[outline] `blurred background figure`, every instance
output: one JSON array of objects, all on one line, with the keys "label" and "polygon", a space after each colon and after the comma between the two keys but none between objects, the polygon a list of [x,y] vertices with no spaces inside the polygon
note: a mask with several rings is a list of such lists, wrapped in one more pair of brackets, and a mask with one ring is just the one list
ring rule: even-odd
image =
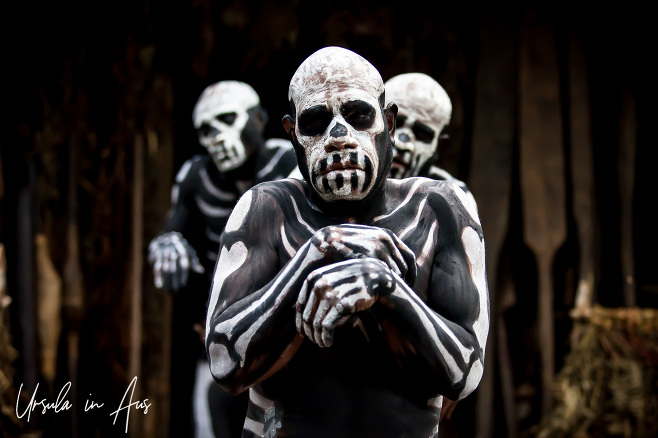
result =
[{"label": "blurred background figure", "polygon": [[393,163],[390,172],[390,178],[403,178],[419,176],[427,177],[437,180],[446,180],[456,184],[465,192],[467,201],[477,210],[476,202],[465,183],[455,178],[449,173],[435,164],[439,156],[439,140],[444,137],[441,133],[450,122],[452,111],[452,105],[449,97],[441,85],[429,76],[422,73],[408,73],[398,75],[388,80],[385,84],[387,103],[392,102],[397,103],[398,109],[394,147]]},{"label": "blurred background figure", "polygon": [[192,436],[192,409],[194,417],[194,428],[198,437],[220,437],[239,436],[246,411],[247,395],[236,397],[228,396],[212,381],[205,356],[201,337],[211,278],[218,255],[220,238],[230,214],[239,198],[246,190],[259,183],[287,176],[296,165],[296,158],[290,142],[282,139],[263,139],[263,131],[268,117],[254,89],[246,83],[235,81],[221,81],[207,87],[200,96],[193,111],[193,121],[199,141],[207,153],[194,156],[181,166],[171,193],[171,206],[167,216],[163,233],[152,240],[149,246],[149,260],[152,264],[155,286],[176,293],[174,300],[172,360],[172,409],[179,417],[174,428],[181,431],[171,436]]}]

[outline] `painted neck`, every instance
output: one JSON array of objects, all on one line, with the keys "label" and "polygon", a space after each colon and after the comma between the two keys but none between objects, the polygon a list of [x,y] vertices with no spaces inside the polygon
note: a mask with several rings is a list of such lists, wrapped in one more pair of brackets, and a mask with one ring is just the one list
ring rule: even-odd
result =
[{"label": "painted neck", "polygon": [[310,198],[311,202],[321,210],[326,215],[335,221],[341,223],[346,223],[369,224],[374,217],[384,214],[386,206],[387,191],[386,191],[385,178],[382,184],[377,185],[367,197],[361,200],[349,200],[328,202],[323,200],[309,185]]}]

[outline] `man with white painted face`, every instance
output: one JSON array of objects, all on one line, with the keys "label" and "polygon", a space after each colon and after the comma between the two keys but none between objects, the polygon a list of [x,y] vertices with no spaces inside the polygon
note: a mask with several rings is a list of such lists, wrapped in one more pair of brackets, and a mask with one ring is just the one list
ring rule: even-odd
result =
[{"label": "man with white painted face", "polygon": [[[216,437],[239,436],[247,401],[245,396],[236,399],[223,393],[212,381],[205,358],[197,359],[204,354],[203,344],[192,326],[203,327],[211,277],[218,255],[220,238],[230,214],[240,196],[251,187],[261,182],[286,177],[296,166],[295,153],[289,141],[281,139],[263,139],[263,130],[267,121],[266,111],[260,104],[259,96],[248,84],[236,81],[221,81],[207,87],[200,96],[193,111],[193,122],[201,144],[208,153],[197,155],[185,162],[178,173],[172,192],[172,204],[167,216],[164,232],[153,240],[149,247],[149,259],[153,266],[155,286],[175,292],[184,291],[174,296],[172,387],[172,411],[176,411],[175,424],[182,428],[173,431],[172,435],[191,436],[190,430],[193,400],[196,436],[208,436],[214,428]],[[212,420],[207,414],[209,408],[212,412]],[[210,391],[212,395],[209,402],[207,395]]]},{"label": "man with white painted face", "polygon": [[421,178],[389,179],[397,107],[393,104],[385,105],[384,84],[377,70],[361,56],[343,48],[329,47],[315,52],[300,65],[291,81],[288,93],[292,114],[284,118],[284,126],[291,137],[304,181],[287,179],[260,185],[243,194],[226,226],[212,288],[206,327],[206,346],[214,379],[232,393],[248,391],[250,400],[243,437],[437,437],[442,395],[458,400],[472,392],[481,378],[489,320],[483,237],[477,214],[466,202],[464,192],[452,183]]},{"label": "man with white painted face", "polygon": [[395,102],[398,108],[395,139],[393,146],[393,160],[389,177],[394,178],[405,178],[417,176],[427,177],[432,179],[449,181],[457,185],[464,191],[469,202],[476,208],[476,202],[465,183],[455,178],[446,171],[435,164],[439,154],[439,141],[442,132],[450,122],[452,111],[452,105],[449,97],[441,85],[428,75],[421,73],[407,73],[395,76],[385,83],[386,98],[387,102]]}]

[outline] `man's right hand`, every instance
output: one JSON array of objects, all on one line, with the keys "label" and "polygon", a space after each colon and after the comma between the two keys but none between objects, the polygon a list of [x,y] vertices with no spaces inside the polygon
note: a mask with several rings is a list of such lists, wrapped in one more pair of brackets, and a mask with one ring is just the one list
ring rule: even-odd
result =
[{"label": "man's right hand", "polygon": [[353,224],[342,224],[344,225],[328,226],[317,231],[311,239],[311,243],[320,251],[331,256],[333,262],[364,258],[375,258],[385,263],[394,272],[404,279],[407,284],[413,286],[417,272],[415,256],[412,250],[391,231],[383,228]]},{"label": "man's right hand", "polygon": [[180,233],[176,232],[167,232],[153,239],[149,245],[149,252],[148,261],[153,264],[154,282],[157,288],[164,288],[172,292],[177,292],[187,285],[190,268],[195,272],[200,273],[204,273],[205,271],[198,258],[196,252]]}]

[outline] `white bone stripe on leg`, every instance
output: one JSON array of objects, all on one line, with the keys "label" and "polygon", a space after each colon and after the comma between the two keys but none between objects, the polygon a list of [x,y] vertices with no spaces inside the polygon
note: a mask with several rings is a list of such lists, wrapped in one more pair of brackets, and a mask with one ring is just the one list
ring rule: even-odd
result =
[{"label": "white bone stripe on leg", "polygon": [[214,218],[225,218],[230,216],[232,209],[212,206],[204,201],[199,195],[195,195],[195,200],[201,212],[207,216]]},{"label": "white bone stripe on leg", "polygon": [[274,402],[271,400],[265,397],[252,387],[249,390],[249,398],[252,403],[264,411],[274,406]]},{"label": "white bone stripe on leg", "polygon": [[201,178],[202,183],[208,193],[218,199],[225,201],[236,201],[236,195],[232,193],[223,191],[214,185],[211,181],[208,174],[206,169],[202,168],[199,173]]},{"label": "white bone stripe on leg", "polygon": [[397,212],[400,209],[406,206],[410,200],[413,195],[415,194],[419,187],[423,183],[423,179],[419,179],[414,183],[406,197],[391,213],[384,215],[378,216],[373,219],[373,223],[383,219],[391,216]]},{"label": "white bone stripe on leg", "polygon": [[260,422],[255,421],[249,418],[246,418],[244,424],[244,429],[249,431],[255,434],[260,437],[263,437],[264,431],[264,424]]},{"label": "white bone stripe on leg", "polygon": [[242,224],[246,215],[249,210],[252,202],[253,192],[248,190],[240,199],[234,208],[232,213],[225,227],[225,232],[230,232],[238,230]]},{"label": "white bone stripe on leg", "polygon": [[257,178],[261,178],[270,173],[275,166],[286,151],[284,148],[280,148],[274,155],[265,167],[262,168],[256,175]]}]

